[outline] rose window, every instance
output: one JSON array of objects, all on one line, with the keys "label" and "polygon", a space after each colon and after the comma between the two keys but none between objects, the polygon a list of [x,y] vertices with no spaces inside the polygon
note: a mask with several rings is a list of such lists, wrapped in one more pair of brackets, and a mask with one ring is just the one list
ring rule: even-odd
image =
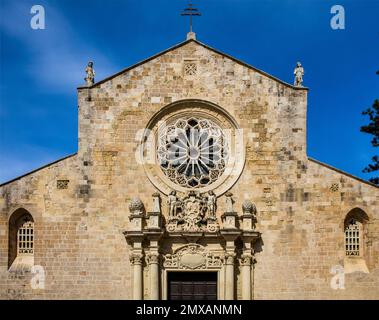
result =
[{"label": "rose window", "polygon": [[210,120],[206,119],[190,117],[192,118],[179,119],[159,131],[158,140],[158,150],[157,155],[160,166],[165,175],[174,183],[187,188],[199,188],[207,186],[216,181],[224,172],[228,157],[226,140],[220,127]]}]

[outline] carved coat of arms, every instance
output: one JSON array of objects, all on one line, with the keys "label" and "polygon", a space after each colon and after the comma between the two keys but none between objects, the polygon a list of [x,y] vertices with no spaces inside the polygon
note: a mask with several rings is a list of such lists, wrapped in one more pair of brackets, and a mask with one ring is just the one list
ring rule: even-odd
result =
[{"label": "carved coat of arms", "polygon": [[172,193],[169,199],[170,213],[167,226],[166,227],[167,231],[172,232],[178,232],[182,231],[189,232],[216,232],[219,230],[217,220],[215,217],[214,210],[209,210],[209,208],[215,208],[215,203],[211,207],[209,204],[211,198],[215,202],[215,198],[213,194],[211,193],[210,197],[204,197],[191,190],[183,199],[178,199],[175,193]]},{"label": "carved coat of arms", "polygon": [[186,269],[205,269],[220,268],[223,262],[223,258],[220,254],[216,253],[208,252],[203,246],[196,244],[191,243],[182,247],[178,249],[172,254],[167,254],[164,256],[164,260],[163,264],[165,268]]}]

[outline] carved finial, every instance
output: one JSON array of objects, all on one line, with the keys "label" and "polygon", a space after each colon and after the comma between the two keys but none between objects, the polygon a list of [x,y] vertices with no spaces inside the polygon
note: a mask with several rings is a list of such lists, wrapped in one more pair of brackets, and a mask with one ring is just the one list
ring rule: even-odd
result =
[{"label": "carved finial", "polygon": [[196,33],[192,32],[189,32],[188,31],[186,40],[192,40],[190,39],[195,40],[196,40]]},{"label": "carved finial", "polygon": [[233,194],[230,192],[228,192],[225,194],[226,198],[226,212],[230,213],[234,212],[233,208],[233,204],[234,202],[232,198]]},{"label": "carved finial", "polygon": [[249,200],[245,200],[242,205],[242,208],[243,214],[255,214],[256,212],[256,208],[254,204],[250,201]]},{"label": "carved finial", "polygon": [[142,214],[143,214],[144,210],[144,205],[140,198],[136,197],[132,199],[129,205],[129,209],[131,213],[135,215]]},{"label": "carved finial", "polygon": [[152,194],[153,200],[153,212],[157,213],[161,213],[160,200],[160,194],[157,192],[156,192]]},{"label": "carved finial", "polygon": [[297,64],[294,70],[295,79],[294,81],[294,85],[298,87],[302,87],[303,80],[304,70],[300,62],[297,62]]},{"label": "carved finial", "polygon": [[86,81],[86,85],[89,86],[93,85],[95,81],[95,72],[93,68],[93,63],[94,62],[90,61],[87,66],[85,70],[86,74],[86,77],[83,79]]}]

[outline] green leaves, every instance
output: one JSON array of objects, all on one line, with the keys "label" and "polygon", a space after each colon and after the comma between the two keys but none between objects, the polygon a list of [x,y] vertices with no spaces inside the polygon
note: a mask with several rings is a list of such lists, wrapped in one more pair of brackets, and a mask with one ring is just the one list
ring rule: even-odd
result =
[{"label": "green leaves", "polygon": [[[371,142],[373,147],[379,147],[379,101],[377,98],[371,107],[361,113],[361,114],[369,117],[369,123],[361,127],[360,130],[362,132],[373,135]],[[372,159],[372,163],[367,166],[363,171],[364,173],[368,173],[372,172],[379,171],[379,158],[376,154]],[[379,184],[379,177],[375,177],[370,179],[371,182],[375,184]],[[375,73],[379,75],[379,70]]]}]

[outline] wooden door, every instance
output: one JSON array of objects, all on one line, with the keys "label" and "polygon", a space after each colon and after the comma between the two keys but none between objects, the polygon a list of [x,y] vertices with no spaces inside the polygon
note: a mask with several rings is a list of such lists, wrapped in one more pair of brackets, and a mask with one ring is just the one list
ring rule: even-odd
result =
[{"label": "wooden door", "polygon": [[168,300],[217,300],[217,272],[168,272]]}]

